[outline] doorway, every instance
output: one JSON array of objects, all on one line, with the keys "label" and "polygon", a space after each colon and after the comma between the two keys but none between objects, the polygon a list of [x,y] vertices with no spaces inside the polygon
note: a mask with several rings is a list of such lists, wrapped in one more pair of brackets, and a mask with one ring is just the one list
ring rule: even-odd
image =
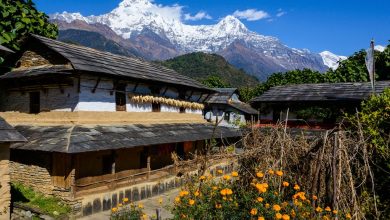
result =
[{"label": "doorway", "polygon": [[29,93],[30,105],[30,110],[29,112],[33,114],[36,114],[40,112],[40,92],[31,92]]},{"label": "doorway", "polygon": [[116,88],[115,96],[116,104],[116,111],[126,111],[126,91],[125,93],[126,85],[124,84],[118,84]]}]

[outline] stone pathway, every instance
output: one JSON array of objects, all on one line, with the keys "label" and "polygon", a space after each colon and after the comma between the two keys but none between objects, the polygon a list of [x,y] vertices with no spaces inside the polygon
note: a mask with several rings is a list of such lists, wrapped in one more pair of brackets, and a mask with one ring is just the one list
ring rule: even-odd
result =
[{"label": "stone pathway", "polygon": [[[166,206],[169,206],[173,204],[174,199],[178,194],[180,190],[181,189],[177,188],[164,193],[160,195],[136,202],[136,204],[140,204],[141,203],[144,207],[144,212],[150,217],[154,216],[155,218],[156,216],[156,209],[160,208],[162,205],[161,212],[162,219],[168,219],[172,217],[172,215],[169,210],[166,209]],[[80,218],[78,219],[83,220],[101,220],[110,219],[110,217],[111,211],[105,211],[88,216]],[[163,202],[161,206],[159,202],[159,201],[161,198]]]}]

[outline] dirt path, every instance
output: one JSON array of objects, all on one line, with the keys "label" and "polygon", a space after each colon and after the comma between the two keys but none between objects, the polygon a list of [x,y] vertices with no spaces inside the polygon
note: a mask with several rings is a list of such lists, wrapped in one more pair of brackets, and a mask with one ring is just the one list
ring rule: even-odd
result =
[{"label": "dirt path", "polygon": [[[148,217],[156,217],[156,209],[161,208],[161,213],[162,219],[168,219],[172,217],[172,214],[166,208],[166,206],[170,206],[173,202],[175,197],[177,196],[180,189],[174,189],[172,190],[164,193],[164,194],[154,197],[139,201],[135,204],[142,204],[144,207],[144,212],[146,213]],[[102,212],[88,216],[80,218],[78,219],[83,220],[101,220],[110,219],[110,217],[111,211],[104,211],[106,212]],[[160,199],[162,199],[162,204],[160,204]]]}]

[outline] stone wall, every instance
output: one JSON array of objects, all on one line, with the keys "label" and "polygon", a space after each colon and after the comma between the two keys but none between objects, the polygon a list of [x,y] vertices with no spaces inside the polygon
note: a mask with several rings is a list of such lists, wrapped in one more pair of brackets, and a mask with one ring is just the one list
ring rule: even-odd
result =
[{"label": "stone wall", "polygon": [[49,195],[53,195],[54,187],[52,183],[51,172],[51,155],[47,153],[42,152],[38,152],[17,150],[11,150],[10,174],[12,182],[19,182],[27,186],[31,187],[35,190]]},{"label": "stone wall", "polygon": [[9,154],[10,156],[9,148],[9,144],[7,143],[0,143],[0,220],[6,220],[10,218],[10,200],[11,202],[10,185],[9,164]]}]

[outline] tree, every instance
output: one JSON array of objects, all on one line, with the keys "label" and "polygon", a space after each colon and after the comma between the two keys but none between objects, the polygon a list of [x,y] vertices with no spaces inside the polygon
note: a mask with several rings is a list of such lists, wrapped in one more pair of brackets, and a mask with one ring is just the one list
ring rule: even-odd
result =
[{"label": "tree", "polygon": [[211,88],[226,88],[231,87],[231,86],[223,81],[219,76],[215,75],[212,75],[206,78],[206,79],[202,81],[202,85],[203,84]]},{"label": "tree", "polygon": [[[58,34],[58,29],[55,24],[51,24],[48,20],[48,16],[44,13],[39,11],[35,8],[35,4],[30,0],[0,0],[0,44],[14,50],[19,50],[20,44],[24,37],[31,33],[51,38],[56,38]],[[4,59],[0,57],[0,64]]]}]

